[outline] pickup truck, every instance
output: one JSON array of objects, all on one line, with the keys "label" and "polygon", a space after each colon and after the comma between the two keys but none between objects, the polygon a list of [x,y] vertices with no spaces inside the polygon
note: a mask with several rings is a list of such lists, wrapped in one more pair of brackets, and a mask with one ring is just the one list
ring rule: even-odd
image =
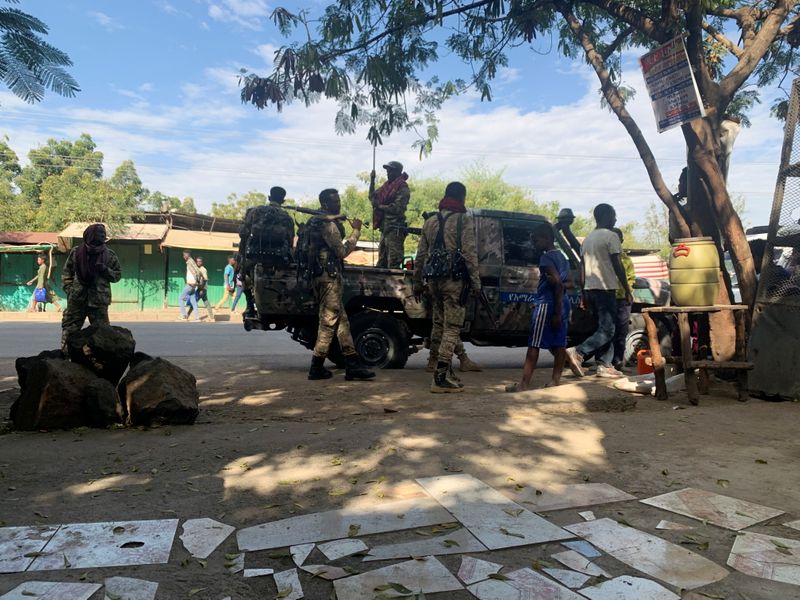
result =
[{"label": "pickup truck", "polygon": [[[485,209],[470,210],[476,231],[480,278],[489,303],[480,303],[470,298],[461,335],[463,340],[479,346],[523,347],[527,344],[532,303],[539,279],[538,254],[532,242],[532,232],[539,224],[550,222],[541,215]],[[430,307],[414,298],[412,280],[413,258],[403,268],[385,268],[345,265],[343,300],[350,322],[356,348],[366,364],[376,368],[403,368],[411,354],[418,350],[431,330]],[[254,267],[253,282],[258,318],[244,320],[245,329],[287,330],[294,340],[308,348],[313,348],[317,330],[317,312],[314,297],[294,263],[282,268],[268,267],[259,263]],[[566,291],[572,305],[568,336],[570,345],[580,342],[594,331],[597,320],[580,306],[579,270],[580,266],[579,244],[569,228],[574,218],[571,210],[564,209],[555,225],[556,245],[570,261],[571,272]],[[645,280],[636,280],[634,312],[639,313],[643,305],[664,303],[664,293],[655,299]],[[642,315],[636,314],[632,320],[630,353],[635,353],[635,344],[644,339]],[[335,342],[328,358],[338,365],[344,362]]]}]

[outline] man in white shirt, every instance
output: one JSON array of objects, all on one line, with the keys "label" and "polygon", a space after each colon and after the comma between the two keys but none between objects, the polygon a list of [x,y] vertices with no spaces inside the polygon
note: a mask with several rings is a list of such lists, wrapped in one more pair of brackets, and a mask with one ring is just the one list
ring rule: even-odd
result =
[{"label": "man in white shirt", "polygon": [[186,263],[186,284],[180,297],[179,303],[180,315],[178,321],[187,321],[188,319],[186,306],[187,302],[192,306],[194,317],[194,321],[199,321],[199,313],[197,301],[195,294],[198,282],[198,277],[200,274],[199,268],[193,259],[190,250],[183,250],[183,258]]},{"label": "man in white shirt", "polygon": [[615,337],[616,301],[616,289],[624,289],[626,301],[632,302],[632,293],[620,257],[622,250],[620,239],[613,229],[616,223],[615,209],[607,204],[600,204],[595,207],[593,212],[597,228],[583,241],[582,252],[581,286],[583,291],[583,302],[596,314],[598,321],[598,329],[579,346],[566,349],[571,369],[576,375],[583,376],[582,363],[585,357],[600,352],[596,357],[598,363],[597,377],[619,378],[625,375],[612,366],[613,354],[613,344],[609,344]]}]

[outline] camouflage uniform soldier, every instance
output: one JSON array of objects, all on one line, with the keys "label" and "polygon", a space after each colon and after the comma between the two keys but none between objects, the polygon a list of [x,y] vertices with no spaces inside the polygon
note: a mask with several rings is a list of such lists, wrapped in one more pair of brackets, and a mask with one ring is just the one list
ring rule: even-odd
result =
[{"label": "camouflage uniform soldier", "polygon": [[[309,266],[311,270],[313,291],[318,304],[319,318],[318,332],[308,376],[310,380],[329,379],[333,374],[323,366],[335,334],[346,362],[346,380],[375,378],[375,374],[363,365],[355,349],[346,312],[342,304],[342,279],[343,259],[354,250],[361,233],[361,222],[355,218],[352,222],[353,230],[349,238],[344,242],[344,226],[339,219],[314,216],[307,224],[311,236]],[[332,188],[320,192],[319,199],[322,211],[333,217],[340,214],[341,206],[338,192]]]},{"label": "camouflage uniform soldier", "polygon": [[431,392],[437,393],[462,392],[464,387],[451,374],[451,361],[454,350],[460,339],[460,333],[465,317],[466,291],[476,295],[480,293],[480,283],[475,235],[472,218],[465,212],[466,187],[457,181],[447,185],[444,197],[439,205],[439,212],[425,221],[419,243],[414,280],[414,291],[419,297],[424,291],[423,280],[431,293],[434,309],[443,315],[441,340],[438,350],[438,357]]},{"label": "camouflage uniform soldier", "polygon": [[373,227],[382,231],[379,246],[379,258],[376,266],[384,268],[399,268],[403,260],[404,254],[404,243],[407,232],[406,211],[410,198],[410,190],[407,184],[408,176],[403,170],[403,165],[396,161],[391,161],[383,166],[387,173],[387,182],[375,191],[371,199],[373,206]]},{"label": "camouflage uniform soldier", "polygon": [[[268,250],[276,259],[280,253],[285,263],[289,261],[294,239],[294,220],[282,206],[286,196],[286,189],[277,186],[271,188],[267,205],[254,207],[247,210],[240,230],[240,253],[243,258],[238,264],[244,285],[243,292],[245,296],[247,308],[245,314],[245,318],[256,318],[256,310],[253,292],[253,278],[255,265],[259,260],[261,238],[258,240],[259,248],[247,246],[255,243],[251,238],[251,234],[263,234],[259,238],[268,236],[274,232],[279,239],[269,239],[270,243],[275,245],[275,252]],[[269,231],[263,231],[266,227]]]},{"label": "camouflage uniform soldier", "polygon": [[67,309],[63,312],[61,345],[63,351],[67,352],[67,342],[70,335],[80,330],[87,316],[91,324],[109,324],[108,309],[112,299],[110,284],[119,281],[121,277],[121,268],[116,254],[106,246],[106,230],[103,224],[93,224],[84,231],[82,244],[72,249],[69,254],[62,273],[62,286],[68,298]]},{"label": "camouflage uniform soldier", "polygon": [[[439,349],[441,343],[443,330],[443,315],[438,304],[434,302],[431,303],[432,321],[432,328],[429,347],[430,351],[426,371],[430,372],[434,372],[438,361]],[[463,341],[459,338],[454,348],[454,354],[458,357],[460,365],[458,369],[462,372],[477,372],[482,371],[482,367],[471,359],[466,352]]]}]

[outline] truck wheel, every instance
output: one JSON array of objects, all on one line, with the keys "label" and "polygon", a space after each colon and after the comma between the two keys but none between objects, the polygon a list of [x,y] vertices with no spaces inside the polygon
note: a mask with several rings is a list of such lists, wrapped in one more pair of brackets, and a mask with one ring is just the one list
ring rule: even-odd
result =
[{"label": "truck wheel", "polygon": [[366,365],[375,368],[388,368],[399,369],[404,367],[408,359],[408,342],[407,335],[402,323],[395,319],[379,314],[361,313],[354,316],[351,322],[351,329],[356,350]]},{"label": "truck wheel", "polygon": [[636,364],[638,350],[649,349],[648,335],[644,329],[636,329],[629,332],[628,336],[626,337],[623,361],[624,365],[631,365]]}]

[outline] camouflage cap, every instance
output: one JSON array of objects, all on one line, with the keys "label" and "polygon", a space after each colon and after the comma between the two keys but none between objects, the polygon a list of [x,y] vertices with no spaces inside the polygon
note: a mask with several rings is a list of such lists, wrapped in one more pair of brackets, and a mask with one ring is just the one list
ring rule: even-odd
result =
[{"label": "camouflage cap", "polygon": [[397,161],[389,161],[388,163],[384,164],[382,168],[392,170],[396,170],[402,172],[403,170],[403,164]]}]

